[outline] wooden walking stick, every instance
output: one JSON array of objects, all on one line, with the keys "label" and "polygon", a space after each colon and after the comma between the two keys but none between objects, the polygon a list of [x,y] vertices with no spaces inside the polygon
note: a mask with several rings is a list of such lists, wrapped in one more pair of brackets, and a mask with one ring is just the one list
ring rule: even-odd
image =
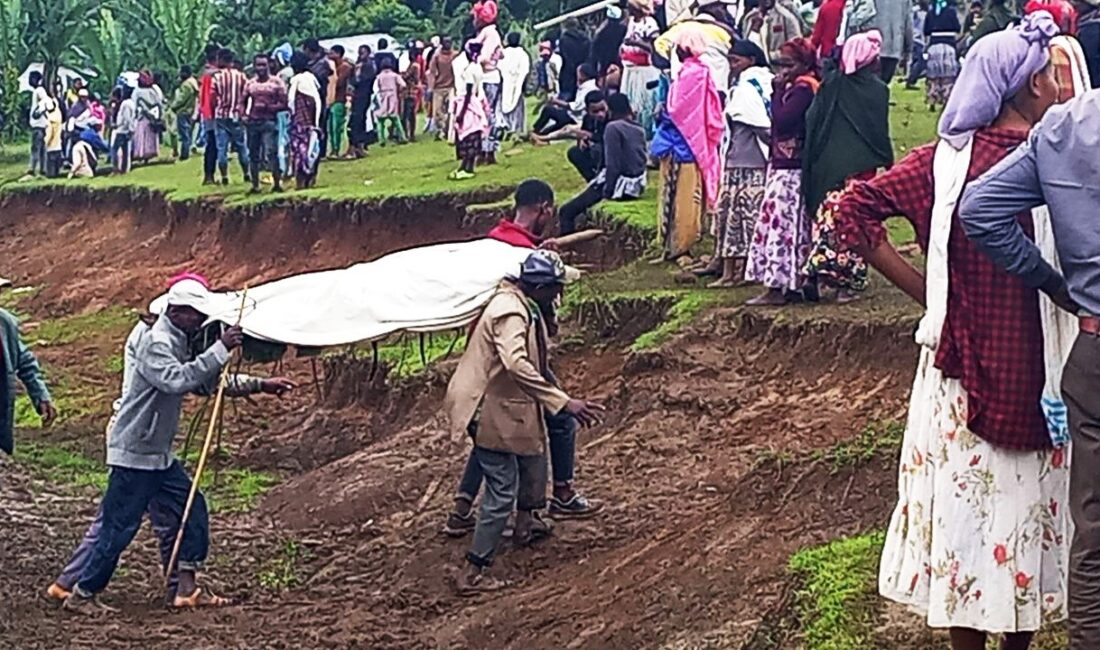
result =
[{"label": "wooden walking stick", "polygon": [[[186,524],[189,518],[205,466],[223,403],[231,363],[227,362],[222,368],[211,414],[209,426],[195,471],[189,493],[179,526],[170,559],[165,568],[165,584],[167,589],[174,568],[178,559]],[[246,286],[242,293],[240,307],[235,325],[239,326],[243,318],[248,288]]]}]

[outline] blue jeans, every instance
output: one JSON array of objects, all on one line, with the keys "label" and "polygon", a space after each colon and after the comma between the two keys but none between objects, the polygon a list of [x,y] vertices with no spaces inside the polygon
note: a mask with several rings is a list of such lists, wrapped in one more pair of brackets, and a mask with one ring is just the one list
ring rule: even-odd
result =
[{"label": "blue jeans", "polygon": [[[103,532],[104,515],[101,507],[70,559],[55,582],[62,587],[71,591],[80,577],[86,564],[88,563]],[[166,567],[169,563],[180,518],[168,507],[164,507],[155,496],[149,503],[148,514],[149,520],[158,542],[162,567]],[[178,572],[173,571],[170,580],[169,591],[174,593],[178,582]]]},{"label": "blue jeans", "polygon": [[[575,418],[571,415],[562,412],[555,415],[548,415],[546,419],[549,436],[549,449],[554,483],[568,483],[574,479],[575,453],[575,439],[578,426]],[[458,489],[456,496],[474,502],[479,494],[483,480],[483,472],[476,458],[476,446],[468,458]],[[537,509],[538,504],[523,504],[532,506],[523,509]]]},{"label": "blue jeans", "polygon": [[[163,510],[165,517],[171,517],[177,522],[181,519],[192,481],[176,459],[169,467],[163,470],[141,470],[114,466],[110,468],[107,488],[101,503],[103,520],[101,533],[76,585],[76,590],[85,595],[98,593],[105,589],[117,567],[120,556],[132,540],[139,528],[144,514],[154,499]],[[196,496],[182,539],[178,567],[180,571],[199,571],[207,557],[209,545],[209,518],[205,500],[200,491]],[[179,529],[177,524],[170,529],[173,539]]]},{"label": "blue jeans", "polygon": [[228,156],[231,147],[238,152],[238,158],[245,176],[248,177],[250,164],[249,153],[246,145],[244,132],[240,120],[227,118],[217,118],[215,122],[217,154],[217,162],[218,168],[223,178],[228,177]]},{"label": "blue jeans", "polygon": [[179,160],[187,160],[190,158],[193,142],[194,123],[191,115],[177,115],[177,128],[179,140]]},{"label": "blue jeans", "polygon": [[127,173],[130,169],[130,150],[132,134],[126,133],[124,134],[116,133],[112,141],[110,156],[114,170],[120,173]]}]

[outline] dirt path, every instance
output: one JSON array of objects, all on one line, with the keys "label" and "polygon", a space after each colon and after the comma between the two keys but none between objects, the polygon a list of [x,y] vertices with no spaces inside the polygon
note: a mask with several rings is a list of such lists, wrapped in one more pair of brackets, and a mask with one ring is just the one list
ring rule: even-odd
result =
[{"label": "dirt path", "polygon": [[[503,551],[495,571],[516,583],[511,590],[491,598],[461,600],[452,593],[450,578],[461,565],[468,540],[445,540],[439,533],[469,443],[449,439],[437,415],[448,364],[396,388],[367,390],[366,366],[353,367],[318,407],[309,392],[267,411],[242,403],[232,446],[237,464],[279,471],[285,478],[253,512],[214,516],[211,576],[220,590],[241,600],[242,606],[218,612],[172,613],[159,608],[155,544],[146,530],[128,552],[106,598],[124,612],[106,622],[70,618],[40,596],[94,513],[96,494],[44,482],[19,465],[0,459],[0,507],[6,530],[0,537],[0,648],[514,648],[738,648],[784,596],[786,559],[799,548],[882,525],[894,497],[892,462],[877,456],[863,463],[827,463],[819,453],[853,437],[869,423],[899,417],[915,359],[904,326],[781,324],[720,310],[655,352],[625,355],[620,344],[577,345],[559,350],[556,370],[573,392],[606,401],[609,419],[578,441],[578,486],[608,506],[597,520],[559,524],[552,539],[534,549]],[[45,286],[35,306],[65,312],[88,310],[148,295],[166,272],[194,262],[236,281],[351,259],[376,245],[341,232],[292,245],[276,220],[263,243],[254,232],[229,247],[234,226],[197,221],[166,228],[164,222],[112,206],[73,214],[70,221],[2,220],[0,234],[31,239],[63,227],[98,244],[84,249],[66,243],[59,267],[24,259],[28,280]],[[101,429],[77,428],[43,435],[94,450],[100,443]],[[107,348],[92,347],[83,369],[93,377]],[[18,261],[21,242],[8,239],[0,248]],[[287,362],[291,374],[308,375],[308,361]],[[61,346],[55,360],[76,359],[77,351]]]}]

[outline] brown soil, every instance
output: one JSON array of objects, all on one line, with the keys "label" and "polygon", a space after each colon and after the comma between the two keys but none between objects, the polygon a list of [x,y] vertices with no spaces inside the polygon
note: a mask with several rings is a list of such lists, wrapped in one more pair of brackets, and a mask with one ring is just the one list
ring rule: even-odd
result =
[{"label": "brown soil", "polygon": [[[785,562],[799,548],[882,525],[893,498],[894,473],[890,458],[835,468],[815,459],[814,452],[851,438],[870,422],[900,417],[915,355],[904,326],[786,324],[732,310],[716,312],[655,352],[628,356],[621,341],[598,347],[581,343],[558,350],[557,371],[572,392],[607,404],[607,421],[578,440],[578,486],[607,505],[599,519],[558,524],[554,538],[531,550],[504,549],[493,571],[516,585],[498,596],[463,601],[452,594],[451,577],[462,565],[467,541],[449,541],[439,535],[469,443],[450,439],[437,411],[449,364],[417,379],[380,386],[370,380],[370,359],[326,363],[325,397],[318,403],[311,386],[286,404],[241,405],[233,425],[238,464],[279,470],[286,476],[253,513],[214,516],[211,576],[223,591],[242,600],[243,606],[219,612],[169,613],[157,607],[157,574],[152,537],[143,530],[106,597],[124,612],[104,623],[71,618],[40,597],[94,512],[95,495],[46,484],[19,466],[0,459],[0,507],[9,523],[0,539],[0,648],[92,647],[297,648],[739,648],[786,595]],[[137,209],[118,199],[46,213],[28,203],[11,203],[0,218],[1,247],[29,282],[44,286],[35,306],[64,313],[145,299],[170,271],[196,267],[230,285],[376,256],[396,247],[467,235],[451,221],[412,217],[398,230],[375,223],[313,223],[288,210],[266,214],[262,224],[192,208]],[[258,574],[271,568],[288,539],[304,550],[291,571],[297,583],[281,595],[258,585]],[[308,361],[294,360],[285,367],[294,376],[310,376]],[[49,242],[59,253],[47,263],[37,242]],[[55,364],[74,359],[58,350]]]}]

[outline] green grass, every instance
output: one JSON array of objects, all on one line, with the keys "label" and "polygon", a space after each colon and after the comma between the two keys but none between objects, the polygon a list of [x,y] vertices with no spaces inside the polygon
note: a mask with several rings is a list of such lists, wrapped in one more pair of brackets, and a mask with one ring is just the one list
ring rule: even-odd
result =
[{"label": "green grass", "polygon": [[104,309],[82,314],[44,320],[32,326],[28,324],[24,338],[29,345],[48,346],[67,345],[97,334],[121,330],[136,322],[133,311],[122,306],[112,306]]},{"label": "green grass", "polygon": [[299,585],[300,581],[297,568],[298,562],[308,560],[311,552],[292,539],[285,539],[280,545],[277,554],[267,561],[257,577],[260,584],[263,588],[277,592],[285,591]]},{"label": "green grass", "polygon": [[678,295],[676,303],[670,308],[666,319],[655,328],[638,336],[629,348],[633,352],[638,352],[655,349],[690,323],[707,308],[720,303],[725,297],[721,292],[697,290],[684,292]]},{"label": "green grass", "polygon": [[[61,445],[21,441],[16,446],[15,459],[31,469],[52,483],[77,487],[92,487],[102,491],[107,485],[107,471],[102,463]],[[244,468],[216,469],[208,463],[200,484],[211,512],[244,512],[252,510],[265,493],[279,483],[279,478],[272,474]],[[195,463],[188,462],[188,470],[193,472]],[[198,458],[196,452],[187,456]]]},{"label": "green grass", "polygon": [[789,569],[797,578],[801,586],[796,593],[796,606],[802,625],[802,647],[806,650],[863,650],[874,647],[873,638],[877,597],[875,586],[878,563],[885,536],[881,531],[870,534],[836,540],[823,546],[799,551],[789,560]]},{"label": "green grass", "polygon": [[16,461],[33,468],[52,483],[94,488],[101,490],[105,488],[107,475],[102,464],[77,453],[60,446],[20,441],[16,446],[14,457]]},{"label": "green grass", "polygon": [[815,452],[814,459],[826,462],[833,473],[857,467],[877,457],[882,453],[895,453],[900,447],[905,428],[904,422],[888,421],[870,423],[853,439],[840,442],[828,449]]}]

